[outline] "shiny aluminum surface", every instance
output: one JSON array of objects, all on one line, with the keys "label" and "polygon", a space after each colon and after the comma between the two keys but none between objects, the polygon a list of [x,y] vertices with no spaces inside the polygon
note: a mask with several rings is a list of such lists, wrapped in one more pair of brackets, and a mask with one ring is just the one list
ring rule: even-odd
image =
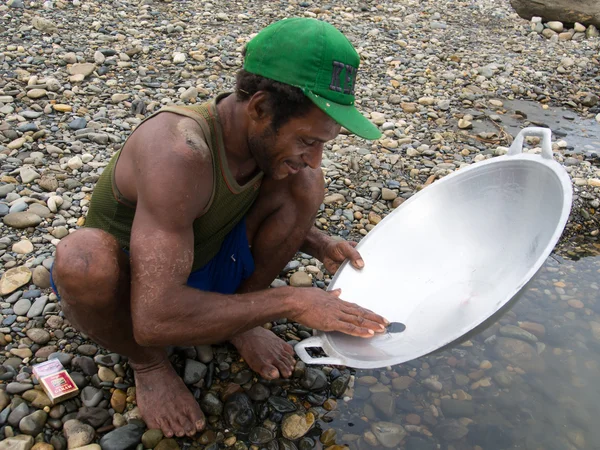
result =
[{"label": "shiny aluminum surface", "polygon": [[[353,337],[339,333],[320,333],[297,344],[296,351],[303,361],[310,364],[330,364],[361,368],[376,368],[402,363],[430,353],[456,340],[490,317],[515,296],[539,269],[556,244],[566,224],[572,203],[572,188],[570,178],[562,166],[552,158],[550,129],[528,127],[517,136],[507,155],[480,162],[459,170],[437,181],[412,197],[383,220],[360,242],[358,248],[365,261],[365,268],[360,271],[345,263],[330,284],[329,289],[341,288],[343,299],[371,309],[389,320],[407,326],[402,332],[386,333],[367,339]],[[542,136],[542,155],[522,153],[523,139],[527,135]],[[306,351],[306,347],[321,347],[329,357],[312,359]]]}]

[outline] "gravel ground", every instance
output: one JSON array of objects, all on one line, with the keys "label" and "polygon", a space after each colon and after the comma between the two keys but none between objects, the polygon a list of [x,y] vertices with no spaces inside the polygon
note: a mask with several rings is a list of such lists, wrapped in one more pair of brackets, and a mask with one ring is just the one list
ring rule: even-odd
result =
[{"label": "gravel ground", "polygon": [[[55,244],[84,223],[93,186],[110,158],[144,117],[164,105],[201,102],[232,88],[244,44],[265,25],[288,16],[316,17],[331,22],[349,37],[363,59],[356,89],[361,108],[386,133],[380,141],[368,142],[343,133],[324,151],[323,168],[326,179],[326,196],[316,226],[332,234],[357,241],[402,202],[437,179],[474,162],[505,154],[512,138],[503,128],[503,116],[527,125],[544,123],[506,107],[505,102],[516,100],[547,107],[568,108],[571,119],[599,121],[598,88],[600,81],[600,39],[595,36],[564,40],[541,31],[512,12],[508,0],[454,1],[445,0],[318,3],[310,1],[265,2],[123,1],[11,1],[0,7],[0,253],[2,323],[0,327],[0,430],[0,449],[54,449],[76,448],[99,442],[103,449],[134,448],[260,448],[394,448],[401,444],[413,449],[434,448],[432,437],[466,448],[483,445],[464,436],[483,436],[456,418],[475,417],[469,394],[453,385],[451,390],[419,362],[419,391],[400,401],[390,394],[407,391],[415,381],[417,370],[407,365],[393,371],[359,376],[344,368],[298,366],[291,382],[267,383],[257,378],[228,346],[173,349],[173,361],[209,417],[210,428],[197,440],[165,440],[156,430],[146,431],[135,404],[135,386],[127,361],[96,346],[69,325],[48,285]],[[598,156],[557,130],[552,141],[556,159],[565,165],[573,180],[575,195],[573,211],[561,245],[566,255],[577,256],[581,251],[569,244],[574,240],[595,242],[598,233],[600,174]],[[541,332],[536,324],[524,326],[510,317],[494,347],[498,358],[526,373],[543,371],[538,355]],[[82,392],[78,397],[53,407],[32,380],[31,366],[55,356],[68,368]],[[310,255],[298,255],[272,284],[327,286],[330,278]],[[502,369],[487,377],[485,372],[497,366],[473,353],[464,360],[478,368],[453,382],[471,389],[510,386],[513,378]],[[361,413],[367,425],[343,435],[323,425],[344,417],[339,405],[357,396],[368,402]],[[313,334],[311,330],[284,320],[265,325],[292,343]],[[564,435],[568,446],[585,449],[585,435],[581,425]],[[575,311],[585,310],[581,295],[556,292]],[[433,396],[440,403],[429,410],[415,409],[419,395]],[[460,367],[462,359],[452,356],[442,367]],[[590,325],[594,338],[600,339],[600,320]],[[539,152],[537,139],[529,139],[529,152]],[[479,124],[491,125],[491,131],[477,131]]]}]

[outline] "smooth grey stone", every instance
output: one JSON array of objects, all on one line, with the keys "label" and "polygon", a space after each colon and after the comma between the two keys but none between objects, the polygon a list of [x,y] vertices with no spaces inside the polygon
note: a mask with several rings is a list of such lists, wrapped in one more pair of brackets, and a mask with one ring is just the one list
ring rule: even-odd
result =
[{"label": "smooth grey stone", "polygon": [[195,347],[197,354],[198,359],[204,364],[208,364],[212,361],[214,356],[212,346],[210,345],[201,345]]},{"label": "smooth grey stone", "polygon": [[14,204],[9,208],[9,212],[10,214],[24,211],[28,209],[28,205],[25,201],[21,201]]},{"label": "smooth grey stone", "polygon": [[21,316],[25,316],[29,310],[31,306],[31,301],[28,299],[22,298],[13,306],[13,310],[16,315]]},{"label": "smooth grey stone", "polygon": [[16,188],[16,186],[12,184],[7,184],[0,186],[0,198],[2,198],[6,197],[9,193],[13,192]]},{"label": "smooth grey stone", "polygon": [[103,355],[97,355],[94,357],[94,361],[98,364],[103,365],[108,367],[112,367],[120,362],[120,356],[116,354],[112,353],[113,354]]},{"label": "smooth grey stone", "polygon": [[94,407],[89,407],[83,406],[79,411],[77,415],[77,420],[90,425],[94,428],[98,428],[102,426],[110,419],[110,415],[108,410],[102,408]]},{"label": "smooth grey stone", "polygon": [[28,132],[35,132],[39,130],[37,124],[33,123],[28,123],[21,125],[17,128],[19,132],[25,133]]},{"label": "smooth grey stone", "polygon": [[44,307],[45,307],[48,300],[48,296],[42,296],[36,300],[29,310],[26,317],[31,318],[38,317],[42,315]]},{"label": "smooth grey stone", "polygon": [[60,352],[57,352],[53,353],[48,356],[48,360],[54,359],[58,359],[65,368],[69,366],[73,357],[73,355],[65,353]]},{"label": "smooth grey stone", "polygon": [[6,423],[11,412],[11,410],[10,405],[6,407],[0,412],[0,426],[2,426]]},{"label": "smooth grey stone", "polygon": [[10,209],[8,205],[4,203],[0,203],[0,217],[2,217],[8,214]]},{"label": "smooth grey stone", "polygon": [[26,383],[12,382],[7,385],[6,392],[9,394],[20,394],[24,392],[33,388],[33,385],[30,383]]},{"label": "smooth grey stone", "polygon": [[23,294],[22,298],[27,299],[33,299],[39,297],[41,294],[41,290],[36,289],[32,289],[25,292]]},{"label": "smooth grey stone", "polygon": [[39,410],[25,417],[20,421],[19,426],[20,431],[28,435],[36,437],[43,429],[48,417],[47,413],[41,410]]},{"label": "smooth grey stone", "polygon": [[183,379],[185,384],[192,385],[198,382],[203,379],[207,372],[207,366],[200,362],[191,359],[187,359],[185,364],[184,375]]},{"label": "smooth grey stone", "polygon": [[94,361],[91,357],[85,356],[81,356],[73,359],[72,364],[73,368],[82,370],[85,375],[90,376],[97,374],[98,368]]},{"label": "smooth grey stone", "polygon": [[84,375],[78,372],[71,372],[71,378],[72,378],[74,382],[80,390],[86,387],[87,385],[87,380]]},{"label": "smooth grey stone", "polygon": [[29,110],[28,111],[24,111],[19,114],[27,119],[35,119],[40,117],[44,114],[42,112],[38,112]]},{"label": "smooth grey stone", "polygon": [[103,398],[103,392],[100,390],[92,386],[87,386],[82,390],[81,395],[81,399],[83,404],[88,407],[96,407],[100,402]]},{"label": "smooth grey stone", "polygon": [[87,125],[87,121],[83,118],[79,117],[74,119],[68,125],[70,129],[75,130],[79,130],[85,128]]},{"label": "smooth grey stone", "polygon": [[19,423],[25,416],[29,415],[29,408],[27,403],[23,402],[16,407],[12,411],[8,417],[8,423],[13,427],[18,427]]},{"label": "smooth grey stone", "polygon": [[144,432],[144,428],[133,424],[128,424],[109,433],[102,437],[99,443],[102,449],[103,450],[128,450],[136,447],[138,443],[139,443]]},{"label": "smooth grey stone", "polygon": [[17,315],[12,315],[8,316],[2,321],[2,325],[5,326],[9,326],[13,324],[16,320],[17,319]]}]

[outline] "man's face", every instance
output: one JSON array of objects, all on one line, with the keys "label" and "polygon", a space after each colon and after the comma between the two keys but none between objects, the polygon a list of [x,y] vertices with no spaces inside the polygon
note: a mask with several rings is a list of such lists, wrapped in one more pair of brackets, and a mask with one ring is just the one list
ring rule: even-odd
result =
[{"label": "man's face", "polygon": [[282,125],[276,133],[273,127],[271,118],[265,119],[265,124],[261,127],[257,127],[248,139],[249,148],[258,165],[265,174],[274,179],[279,180],[296,173],[308,166],[313,169],[320,167],[324,143],[333,139],[339,134],[341,126],[314,105],[308,113],[301,117],[292,118]]}]

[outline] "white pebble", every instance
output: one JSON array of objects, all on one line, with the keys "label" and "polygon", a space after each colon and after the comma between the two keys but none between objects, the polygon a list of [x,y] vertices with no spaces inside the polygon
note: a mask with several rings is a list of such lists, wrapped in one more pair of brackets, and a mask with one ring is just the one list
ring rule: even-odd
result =
[{"label": "white pebble", "polygon": [[81,158],[78,156],[76,156],[72,158],[67,162],[68,167],[73,170],[77,170],[81,168],[83,166],[83,162]]},{"label": "white pebble", "polygon": [[175,52],[173,55],[173,63],[177,64],[182,63],[186,61],[186,55],[183,53]]}]

